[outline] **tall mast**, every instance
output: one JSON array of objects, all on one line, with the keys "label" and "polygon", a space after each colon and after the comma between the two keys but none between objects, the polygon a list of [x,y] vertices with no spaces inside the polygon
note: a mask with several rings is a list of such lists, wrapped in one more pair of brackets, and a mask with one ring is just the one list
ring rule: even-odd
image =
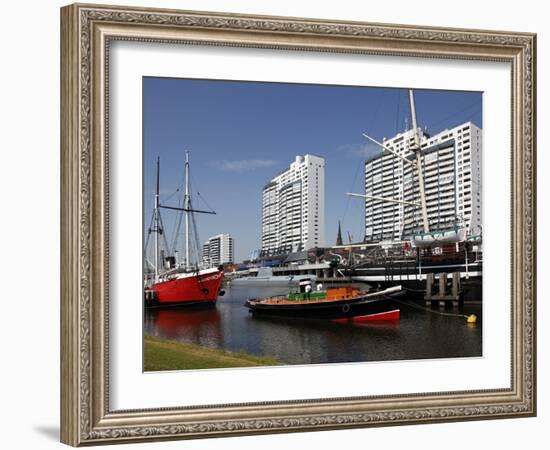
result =
[{"label": "tall mast", "polygon": [[[163,224],[160,221],[160,211],[157,211],[157,208],[162,208],[171,210],[180,211],[185,213],[185,234],[184,238],[185,254],[184,268],[187,270],[191,268],[190,257],[190,235],[189,224],[190,214],[194,213],[217,214],[213,211],[191,209],[190,179],[189,174],[189,152],[186,150],[185,171],[185,191],[183,208],[165,205],[161,205],[158,200],[158,180],[157,183],[157,195],[155,198],[155,210],[157,213],[155,216],[155,223]],[[158,164],[157,166],[157,181],[158,179]],[[158,247],[158,243],[155,243],[156,247]],[[163,231],[159,228],[161,232]]]},{"label": "tall mast", "polygon": [[156,172],[156,189],[154,199],[154,228],[155,232],[154,247],[154,259],[155,281],[159,280],[158,279],[159,273],[159,233],[160,229],[159,218],[159,191],[160,161],[160,157],[157,157]]},{"label": "tall mast", "polygon": [[190,249],[189,226],[190,203],[189,182],[189,153],[187,150],[186,154],[185,169],[185,193],[184,202],[185,224],[185,268],[187,271],[190,267],[190,263],[189,261],[190,255]]},{"label": "tall mast", "polygon": [[420,201],[424,232],[429,232],[429,227],[425,193],[424,178],[421,157],[421,152],[420,137],[417,125],[414,96],[413,90],[409,89],[409,97],[414,133],[414,148],[412,149],[416,156],[416,164],[419,187]]},{"label": "tall mast", "polygon": [[348,196],[360,197],[373,200],[416,206],[421,208],[423,227],[425,233],[429,233],[429,225],[427,211],[425,191],[423,171],[421,156],[421,140],[417,125],[416,114],[413,89],[409,89],[409,97],[412,120],[414,141],[412,151],[415,155],[415,159],[416,163],[401,155],[389,147],[364,133],[363,136],[401,160],[412,167],[412,171],[416,167],[419,189],[420,203],[402,200],[364,194],[347,193]]}]

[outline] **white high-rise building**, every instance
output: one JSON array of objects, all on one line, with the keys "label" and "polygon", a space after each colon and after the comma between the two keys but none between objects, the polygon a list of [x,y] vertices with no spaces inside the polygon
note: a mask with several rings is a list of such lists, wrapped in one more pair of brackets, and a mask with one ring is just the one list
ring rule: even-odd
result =
[{"label": "white high-rise building", "polygon": [[325,239],[324,216],[324,172],[325,162],[323,158],[313,155],[307,154],[303,156],[297,156],[288,169],[274,178],[264,186],[262,196],[262,251],[269,253],[286,252],[304,250],[324,245]]},{"label": "white high-rise building", "polygon": [[216,266],[221,264],[234,262],[234,239],[228,234],[219,234],[208,239],[203,245],[203,261],[210,266]]},{"label": "white high-rise building", "polygon": [[[482,156],[482,130],[472,123],[468,122],[449,130],[445,130],[431,137],[423,132],[421,142],[424,179],[428,218],[432,230],[443,229],[458,222],[463,222],[471,234],[481,232],[482,218],[481,198],[482,188],[481,172]],[[420,202],[416,169],[388,152],[384,152],[365,162],[365,191],[367,195],[419,203]],[[411,205],[375,200],[367,198],[365,202],[365,240],[370,241],[407,239],[412,234],[422,228],[421,208]],[[414,134],[412,129],[384,141],[384,145],[404,157],[413,160],[414,156],[410,149],[414,144]]]}]

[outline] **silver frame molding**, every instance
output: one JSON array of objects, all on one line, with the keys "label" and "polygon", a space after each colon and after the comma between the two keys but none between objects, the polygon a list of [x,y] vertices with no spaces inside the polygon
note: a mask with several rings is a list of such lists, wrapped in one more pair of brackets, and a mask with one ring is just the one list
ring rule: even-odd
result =
[{"label": "silver frame molding", "polygon": [[[76,4],[61,8],[61,408],[61,441],[74,446],[157,440],[307,431],[345,428],[534,416],[536,412],[536,209],[536,129],[535,109],[536,85],[536,35],[528,33],[441,28],[188,11],[182,11]],[[150,410],[114,411],[109,409],[108,384],[108,185],[108,70],[109,44],[114,40],[127,40],[349,53],[460,59],[505,61],[511,63],[512,197],[512,301],[511,387],[507,389],[310,400]]]}]

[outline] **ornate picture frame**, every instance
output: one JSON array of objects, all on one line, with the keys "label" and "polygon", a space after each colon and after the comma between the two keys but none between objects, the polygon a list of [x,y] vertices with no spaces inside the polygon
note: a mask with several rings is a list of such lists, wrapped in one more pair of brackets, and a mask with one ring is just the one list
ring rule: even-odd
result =
[{"label": "ornate picture frame", "polygon": [[[74,446],[158,440],[336,429],[360,427],[535,416],[536,412],[536,115],[536,38],[535,34],[409,26],[231,14],[75,4],[61,9],[61,406],[61,441]],[[473,61],[500,61],[511,63],[512,198],[511,275],[511,386],[507,388],[382,396],[322,399],[117,411],[110,409],[109,370],[109,265],[109,150],[108,69],[110,44],[116,40],[240,47],[468,60]]]}]

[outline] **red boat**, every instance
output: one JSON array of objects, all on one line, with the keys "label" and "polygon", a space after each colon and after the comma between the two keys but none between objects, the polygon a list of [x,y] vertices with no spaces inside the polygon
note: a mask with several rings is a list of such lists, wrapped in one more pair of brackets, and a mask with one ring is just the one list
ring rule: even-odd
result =
[{"label": "red boat", "polygon": [[150,289],[146,291],[146,300],[152,305],[164,305],[208,303],[215,303],[219,295],[224,275],[223,270],[214,268],[191,272],[175,273],[162,278],[156,283],[152,285]]},{"label": "red boat", "polygon": [[[186,184],[183,208],[174,206],[161,205],[159,199],[160,162],[157,158],[157,177],[155,199],[152,222],[149,235],[154,233],[154,249],[151,262],[145,256],[145,264],[151,267],[145,274],[145,287],[144,296],[146,306],[163,306],[207,304],[214,305],[219,295],[223,295],[221,288],[224,276],[223,268],[201,268],[199,264],[199,255],[195,255],[195,262],[191,263],[190,220],[194,213],[216,214],[212,211],[197,210],[192,207],[189,185],[189,156],[187,152],[185,166],[185,176]],[[165,250],[170,251],[167,247],[160,212],[161,208],[177,211],[185,216],[185,258],[182,264],[177,264],[176,256],[161,257],[160,242],[161,236],[165,244]],[[144,254],[147,254],[147,239]],[[194,248],[199,249],[198,242]],[[175,247],[172,251],[175,255]]]}]

